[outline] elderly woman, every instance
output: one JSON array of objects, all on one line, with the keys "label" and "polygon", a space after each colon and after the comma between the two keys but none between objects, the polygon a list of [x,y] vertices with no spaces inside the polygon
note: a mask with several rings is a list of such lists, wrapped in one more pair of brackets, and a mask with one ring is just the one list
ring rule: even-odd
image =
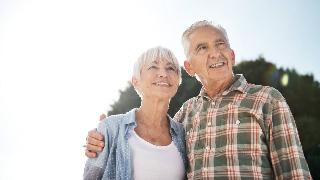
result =
[{"label": "elderly woman", "polygon": [[105,119],[99,124],[98,131],[103,134],[106,143],[102,152],[95,158],[88,159],[84,171],[84,179],[129,179],[141,180],[146,179],[177,180],[185,178],[186,159],[184,129],[182,125],[172,120],[167,113],[170,100],[175,94],[181,81],[181,72],[177,60],[171,51],[165,48],[157,47],[148,50],[139,57],[134,66],[134,71],[132,79],[132,84],[141,98],[141,106],[126,113],[112,116]]}]

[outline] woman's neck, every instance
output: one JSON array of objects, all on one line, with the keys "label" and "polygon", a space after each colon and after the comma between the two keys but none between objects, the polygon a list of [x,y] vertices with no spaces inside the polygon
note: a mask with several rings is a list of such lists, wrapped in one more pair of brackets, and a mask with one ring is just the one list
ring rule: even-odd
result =
[{"label": "woman's neck", "polygon": [[149,101],[145,99],[141,102],[141,104],[140,108],[136,111],[136,119],[137,127],[134,129],[137,134],[143,139],[147,141],[152,144],[161,146],[168,145],[171,143],[171,137],[169,127],[169,123],[167,119],[167,113],[169,102],[157,101],[153,100]]},{"label": "woman's neck", "polygon": [[152,100],[150,100],[146,99],[142,100],[140,108],[139,107],[136,113],[137,120],[138,126],[140,122],[147,126],[160,127],[165,125],[166,127],[167,125],[167,114],[169,103],[164,101],[152,99]]}]

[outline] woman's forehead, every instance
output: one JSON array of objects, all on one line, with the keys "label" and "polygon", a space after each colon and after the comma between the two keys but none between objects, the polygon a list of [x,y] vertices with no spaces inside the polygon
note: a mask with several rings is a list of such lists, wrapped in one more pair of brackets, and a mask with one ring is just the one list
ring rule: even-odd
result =
[{"label": "woman's forehead", "polygon": [[171,61],[167,59],[163,58],[159,58],[152,61],[149,61],[149,64],[158,64],[163,63],[167,65],[174,65],[173,61],[171,59]]}]

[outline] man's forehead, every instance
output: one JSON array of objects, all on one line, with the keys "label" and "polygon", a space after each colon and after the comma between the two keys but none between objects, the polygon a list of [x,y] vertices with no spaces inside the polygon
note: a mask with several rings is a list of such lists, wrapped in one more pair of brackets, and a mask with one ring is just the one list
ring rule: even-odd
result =
[{"label": "man's forehead", "polygon": [[[197,29],[192,33],[191,33],[189,37],[192,42],[205,41],[210,41],[225,40],[225,38],[223,34],[219,29],[212,27],[202,27]],[[210,39],[207,38],[211,37],[210,38]]]}]

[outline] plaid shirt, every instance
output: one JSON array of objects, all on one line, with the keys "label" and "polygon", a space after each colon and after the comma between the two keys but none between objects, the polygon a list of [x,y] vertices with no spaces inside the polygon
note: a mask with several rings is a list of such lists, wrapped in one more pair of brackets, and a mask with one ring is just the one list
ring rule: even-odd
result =
[{"label": "plaid shirt", "polygon": [[189,161],[188,179],[268,179],[312,179],[302,149],[294,119],[286,102],[281,93],[271,87],[256,85],[247,83],[243,75],[236,75],[232,84],[226,91],[212,99],[202,89],[199,95],[186,101],[173,119],[183,123],[186,131],[186,139],[187,153]]}]

